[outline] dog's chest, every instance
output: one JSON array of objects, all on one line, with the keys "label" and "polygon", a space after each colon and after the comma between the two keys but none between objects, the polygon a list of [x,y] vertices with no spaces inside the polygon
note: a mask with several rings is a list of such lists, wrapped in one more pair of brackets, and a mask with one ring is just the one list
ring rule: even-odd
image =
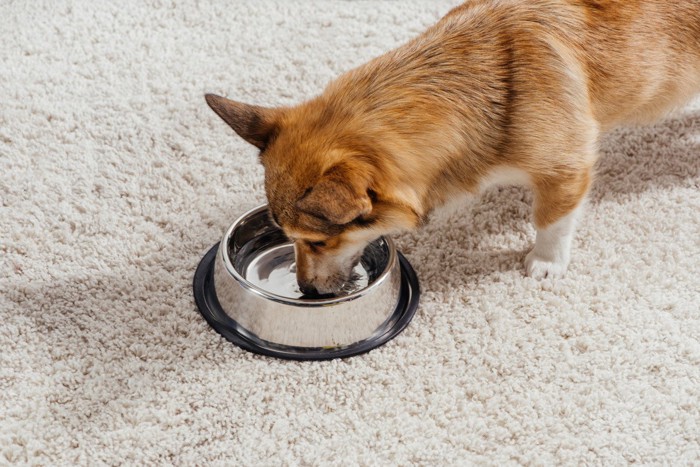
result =
[{"label": "dog's chest", "polygon": [[524,171],[520,169],[508,167],[502,167],[492,170],[479,184],[479,191],[483,191],[494,186],[503,186],[520,185],[529,186],[531,182],[529,175]]}]

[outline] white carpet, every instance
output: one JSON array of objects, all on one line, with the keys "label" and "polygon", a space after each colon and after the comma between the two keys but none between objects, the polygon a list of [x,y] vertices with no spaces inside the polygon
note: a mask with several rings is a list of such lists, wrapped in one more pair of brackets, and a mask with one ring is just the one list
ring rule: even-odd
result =
[{"label": "white carpet", "polygon": [[620,131],[603,140],[600,175],[576,240],[570,272],[564,280],[538,282],[523,276],[522,259],[535,238],[528,220],[530,195],[520,188],[490,190],[480,202],[434,218],[422,231],[396,239],[419,273],[423,291],[421,306],[409,328],[392,342],[362,357],[322,363],[294,363],[253,356],[231,345],[207,326],[192,303],[191,282],[197,263],[239,213],[263,202],[262,173],[253,148],[240,141],[205,105],[203,93],[213,92],[264,105],[291,104],[319,92],[330,78],[410,38],[443,14],[458,1],[181,1],[121,2],[4,0],[0,12],[0,465],[321,465],[700,464],[700,105],[654,127]]}]

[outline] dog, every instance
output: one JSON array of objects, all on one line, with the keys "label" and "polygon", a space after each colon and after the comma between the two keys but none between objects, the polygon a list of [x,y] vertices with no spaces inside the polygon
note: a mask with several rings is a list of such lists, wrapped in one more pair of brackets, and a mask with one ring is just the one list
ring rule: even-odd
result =
[{"label": "dog", "polygon": [[450,11],[439,22],[408,43],[336,78],[319,96],[293,107],[265,108],[206,94],[207,104],[241,137],[258,148],[265,173],[265,188],[272,219],[294,243],[298,283],[303,293],[334,294],[348,281],[367,244],[382,235],[392,235],[422,226],[432,210],[463,194],[475,194],[494,184],[523,184],[534,190],[533,219],[537,232],[534,246],[525,259],[525,272],[534,278],[561,277],[567,269],[575,226],[593,179],[601,134],[620,125],[654,122],[685,103],[700,90],[700,0],[472,0]]}]

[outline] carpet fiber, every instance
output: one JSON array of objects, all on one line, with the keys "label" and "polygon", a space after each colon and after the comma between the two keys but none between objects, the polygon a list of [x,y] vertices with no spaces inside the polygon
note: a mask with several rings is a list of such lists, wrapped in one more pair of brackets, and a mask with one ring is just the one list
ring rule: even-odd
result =
[{"label": "carpet fiber", "polygon": [[566,279],[537,281],[524,277],[522,262],[536,234],[528,221],[531,194],[522,188],[493,188],[481,198],[435,216],[423,230],[395,239],[418,272],[423,292],[420,309],[406,331],[382,348],[348,360],[314,363],[287,362],[251,355],[229,344],[206,325],[194,306],[190,281],[201,257],[240,213],[265,201],[256,151],[240,140],[206,106],[202,94],[212,92],[263,105],[291,104],[317,94],[331,78],[409,39],[441,16],[458,1],[134,1],[119,2],[4,0],[0,32],[0,464],[75,465],[252,465],[681,464],[700,464],[700,107],[697,103],[656,126],[616,131],[603,139],[599,175],[575,241],[571,269]]}]

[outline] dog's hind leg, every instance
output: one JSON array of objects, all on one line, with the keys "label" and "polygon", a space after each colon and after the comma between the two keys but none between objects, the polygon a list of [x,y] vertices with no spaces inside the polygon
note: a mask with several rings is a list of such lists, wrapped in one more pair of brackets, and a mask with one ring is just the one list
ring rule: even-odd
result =
[{"label": "dog's hind leg", "polygon": [[591,169],[585,169],[565,175],[551,176],[536,180],[534,185],[535,201],[533,213],[535,225],[537,229],[536,243],[533,249],[527,256],[525,261],[526,273],[533,278],[560,277],[565,274],[570,260],[570,252],[576,224],[585,203],[585,198],[591,183]]}]

